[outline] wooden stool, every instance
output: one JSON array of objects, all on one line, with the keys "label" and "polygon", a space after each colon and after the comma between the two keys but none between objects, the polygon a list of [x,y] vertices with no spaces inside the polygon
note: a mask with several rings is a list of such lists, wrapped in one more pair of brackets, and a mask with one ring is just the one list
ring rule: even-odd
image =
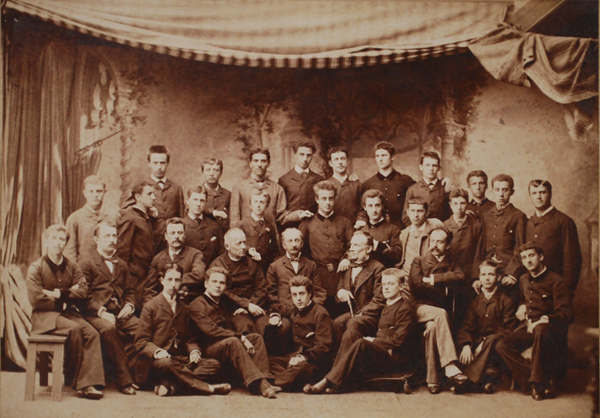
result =
[{"label": "wooden stool", "polygon": [[52,401],[61,401],[63,381],[64,344],[67,337],[65,336],[35,334],[28,337],[28,345],[26,371],[25,401],[34,401],[36,364],[37,353],[40,352],[40,386],[48,386],[48,380],[49,360],[48,353],[53,353],[52,366],[52,376],[53,378],[51,396]]}]

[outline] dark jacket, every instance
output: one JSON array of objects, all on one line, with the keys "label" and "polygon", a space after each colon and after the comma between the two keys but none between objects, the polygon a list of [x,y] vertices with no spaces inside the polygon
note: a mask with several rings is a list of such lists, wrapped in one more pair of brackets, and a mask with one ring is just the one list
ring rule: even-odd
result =
[{"label": "dark jacket", "polygon": [[283,189],[285,193],[287,203],[287,207],[288,217],[287,215],[285,226],[297,226],[301,220],[295,212],[302,210],[309,210],[314,214],[317,210],[317,206],[313,189],[314,185],[324,178],[310,170],[306,178],[303,178],[302,175],[297,173],[295,169],[292,170],[280,177],[278,183]]},{"label": "dark jacket", "polygon": [[246,310],[250,303],[260,306],[265,305],[267,291],[265,278],[262,270],[256,262],[245,256],[237,262],[232,260],[226,252],[213,261],[210,267],[222,267],[229,271],[230,276],[227,285],[227,289],[224,294]]},{"label": "dark jacket", "polygon": [[332,214],[329,218],[325,218],[318,213],[310,219],[304,220],[300,225],[299,229],[303,234],[305,247],[303,252],[319,265],[335,264],[336,268],[341,259],[349,246],[354,230],[349,220],[335,213]]},{"label": "dark jacket", "polygon": [[521,292],[520,305],[525,305],[527,309],[527,317],[534,322],[539,320],[544,315],[548,316],[551,325],[565,325],[573,322],[574,316],[570,294],[565,282],[562,278],[548,269],[538,277],[533,278],[529,272],[521,276],[520,281],[520,288]]},{"label": "dark jacket", "polygon": [[203,253],[205,265],[209,265],[217,257],[222,254],[224,250],[223,235],[221,228],[215,220],[205,215],[199,223],[197,219],[191,219],[188,215],[183,218],[186,236],[185,245],[199,250]]},{"label": "dark jacket", "polygon": [[404,202],[402,220],[406,226],[410,225],[410,220],[408,214],[408,200],[414,197],[422,197],[430,205],[427,213],[427,218],[435,218],[445,222],[452,214],[449,203],[449,193],[445,192],[441,180],[437,179],[435,185],[430,189],[427,183],[422,179],[408,188],[406,195],[406,198]]},{"label": "dark jacket", "polygon": [[298,276],[304,276],[310,279],[313,283],[313,295],[312,299],[314,303],[324,305],[327,295],[326,291],[321,287],[321,283],[318,266],[312,261],[301,255],[298,262],[298,273],[296,273],[286,254],[275,261],[269,266],[266,276],[269,306],[274,307],[280,304],[290,307],[294,307],[291,297],[289,284],[292,278]]},{"label": "dark jacket", "polygon": [[366,225],[359,230],[367,232],[373,237],[373,239],[379,242],[376,249],[372,253],[372,257],[388,268],[394,267],[401,260],[402,254],[402,246],[400,240],[400,229],[395,225],[384,220],[383,220],[374,225],[368,221]]},{"label": "dark jacket", "polygon": [[413,347],[416,337],[416,330],[417,318],[412,306],[407,302],[401,298],[392,305],[385,304],[381,313],[378,325],[378,330],[373,342],[387,350],[392,350],[392,357],[397,355],[405,357],[407,353],[412,351],[409,347]]},{"label": "dark jacket", "polygon": [[453,236],[451,244],[448,251],[452,259],[456,261],[465,275],[466,285],[471,286],[472,280],[479,277],[479,270],[478,265],[474,265],[474,262],[478,246],[481,245],[480,240],[485,239],[483,235],[483,227],[482,223],[472,216],[468,215],[460,227],[452,216],[444,222],[444,226],[452,232]]},{"label": "dark jacket", "polygon": [[332,182],[337,188],[337,192],[334,204],[334,212],[346,218],[354,225],[357,219],[357,216],[362,207],[362,183],[357,179],[353,180],[349,178],[355,176],[349,176],[342,184],[334,177],[330,177],[328,180]]},{"label": "dark jacket", "polygon": [[[211,216],[214,210],[226,212],[229,217],[230,210],[231,192],[219,185],[216,191],[211,190],[207,188],[207,201],[204,207],[204,213]],[[220,227],[223,235],[229,228],[229,218],[224,219],[216,219],[216,221]]]},{"label": "dark jacket", "polygon": [[472,211],[473,215],[476,219],[481,221],[484,212],[488,211],[496,206],[494,202],[486,198],[484,198],[481,203],[476,202],[473,198],[467,205],[467,211]]},{"label": "dark jacket", "polygon": [[117,244],[117,256],[123,260],[128,264],[131,274],[135,276],[138,280],[144,280],[146,277],[155,252],[153,227],[149,216],[134,206],[129,206],[122,214],[117,224],[118,235]]},{"label": "dark jacket", "polygon": [[339,282],[338,286],[338,290],[343,289],[350,291],[354,297],[353,302],[355,314],[360,313],[367,315],[371,314],[376,315],[380,314],[378,309],[377,312],[362,311],[372,300],[381,304],[385,301],[382,294],[381,283],[381,273],[385,268],[381,263],[371,258],[363,264],[363,268],[356,276],[354,285],[352,285],[352,267],[344,272],[342,278]]},{"label": "dark jacket", "polygon": [[245,233],[246,239],[246,244],[247,248],[254,248],[261,255],[261,259],[258,263],[265,273],[270,264],[279,257],[279,247],[276,225],[268,220],[256,221],[251,215],[243,220],[239,228]]},{"label": "dark jacket", "polygon": [[[409,281],[410,288],[415,303],[426,304],[439,307],[446,307],[447,296],[452,295],[447,288],[451,289],[451,285],[461,285],[465,278],[465,275],[456,262],[452,260],[448,253],[447,253],[442,261],[438,261],[438,259],[428,251],[424,256],[415,258],[411,266]],[[432,276],[433,275],[434,281],[433,285],[423,282],[423,278]]]},{"label": "dark jacket", "polygon": [[226,296],[222,294],[219,304],[205,294],[203,294],[195,299],[190,305],[190,317],[192,324],[192,329],[195,334],[199,336],[199,340],[203,348],[206,349],[215,343],[224,339],[232,337],[241,338],[241,334],[234,331],[231,322],[231,315],[237,304],[232,301]]}]

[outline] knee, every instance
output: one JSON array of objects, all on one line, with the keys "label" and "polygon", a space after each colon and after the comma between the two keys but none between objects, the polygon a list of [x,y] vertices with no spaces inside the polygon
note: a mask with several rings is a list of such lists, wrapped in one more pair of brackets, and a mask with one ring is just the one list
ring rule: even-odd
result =
[{"label": "knee", "polygon": [[108,321],[104,320],[103,319],[101,323],[99,320],[97,327],[97,330],[104,339],[106,335],[107,336],[117,335],[117,330],[115,326],[116,325],[114,325]]},{"label": "knee", "polygon": [[153,364],[154,368],[155,368],[162,371],[166,370],[170,368],[173,362],[174,361],[170,358],[164,358],[156,360],[155,360]]}]

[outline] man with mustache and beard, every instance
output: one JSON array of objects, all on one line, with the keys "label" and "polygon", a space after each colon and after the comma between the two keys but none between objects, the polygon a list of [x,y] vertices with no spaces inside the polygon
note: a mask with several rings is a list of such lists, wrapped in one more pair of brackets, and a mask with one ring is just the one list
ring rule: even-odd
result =
[{"label": "man with mustache and beard", "polygon": [[144,305],[154,297],[160,293],[162,289],[159,279],[160,274],[167,264],[177,264],[182,268],[183,272],[181,288],[183,294],[188,294],[187,301],[191,302],[192,299],[203,293],[204,289],[203,281],[206,268],[203,253],[199,250],[183,244],[186,240],[183,220],[180,218],[172,218],[167,220],[165,224],[166,228],[165,237],[167,242],[168,248],[156,255],[152,261],[144,290]]}]

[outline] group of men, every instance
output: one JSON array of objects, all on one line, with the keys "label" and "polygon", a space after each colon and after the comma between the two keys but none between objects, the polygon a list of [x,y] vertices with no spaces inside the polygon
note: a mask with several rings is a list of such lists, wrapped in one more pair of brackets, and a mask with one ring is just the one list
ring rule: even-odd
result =
[{"label": "group of men", "polygon": [[101,399],[106,377],[112,379],[123,394],[134,395],[139,387],[153,387],[156,394],[227,394],[238,380],[253,392],[272,399],[281,390],[327,393],[349,390],[372,377],[421,370],[430,393],[438,394],[446,381],[454,393],[479,389],[492,394],[503,370],[510,372],[521,388],[538,400],[553,397],[566,372],[568,326],[573,320],[572,298],[580,275],[582,261],[575,222],[551,205],[552,187],[548,181],[532,180],[527,187],[536,213],[529,219],[509,202],[514,192],[514,179],[501,173],[490,181],[495,202],[487,199],[488,177],[482,170],[467,175],[468,190],[455,188],[449,179],[440,179],[441,160],[437,152],[424,152],[419,163],[422,178],[418,182],[394,169],[395,147],[385,141],[374,147],[378,173],[363,183],[348,172],[349,154],[343,146],[329,149],[328,162],[334,173],[327,180],[309,168],[317,147],[309,140],[294,145],[295,167],[275,182],[267,176],[271,155],[265,148],[249,152],[250,178],[237,182],[230,193],[219,184],[224,163],[211,157],[201,163],[205,182],[186,191],[166,176],[171,154],[165,146],[152,146],[147,155],[151,178],[137,183],[115,217],[103,208],[105,184],[95,175],[84,181],[85,206],[70,216],[65,225],[53,225],[44,233],[47,253],[31,265],[26,281],[33,310],[33,332],[67,334],[67,379],[83,398]]}]

